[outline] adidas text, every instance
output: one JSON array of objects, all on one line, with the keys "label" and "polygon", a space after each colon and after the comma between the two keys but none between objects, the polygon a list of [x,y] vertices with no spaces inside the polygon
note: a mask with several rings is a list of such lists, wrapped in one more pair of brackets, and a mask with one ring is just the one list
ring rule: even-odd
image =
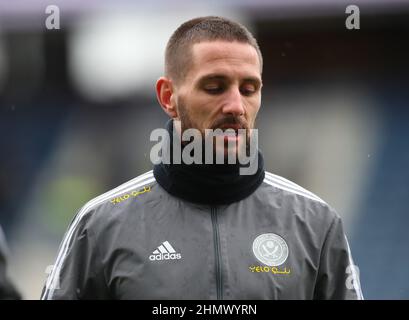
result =
[{"label": "adidas text", "polygon": [[181,259],[181,254],[179,253],[161,253],[157,254],[153,254],[149,256],[149,259],[152,261],[171,260],[176,260]]}]

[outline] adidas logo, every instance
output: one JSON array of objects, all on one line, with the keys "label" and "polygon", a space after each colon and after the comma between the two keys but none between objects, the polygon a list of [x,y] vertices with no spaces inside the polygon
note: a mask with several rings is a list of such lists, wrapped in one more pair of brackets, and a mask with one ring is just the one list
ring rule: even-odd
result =
[{"label": "adidas logo", "polygon": [[148,257],[151,261],[172,260],[176,260],[181,259],[181,254],[176,252],[169,242],[165,241]]}]

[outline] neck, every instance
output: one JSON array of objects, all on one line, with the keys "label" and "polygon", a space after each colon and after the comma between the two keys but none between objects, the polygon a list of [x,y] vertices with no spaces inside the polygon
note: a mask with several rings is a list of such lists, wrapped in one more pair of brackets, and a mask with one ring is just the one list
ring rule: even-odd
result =
[{"label": "neck", "polygon": [[[229,204],[244,199],[255,191],[263,181],[264,177],[264,167],[263,158],[261,152],[257,149],[257,169],[254,174],[248,175],[241,174],[242,165],[238,164],[187,164],[182,161],[178,164],[174,163],[172,155],[174,146],[171,138],[170,144],[170,164],[161,163],[154,166],[154,175],[158,183],[169,193],[174,196],[191,202],[209,205],[216,205]],[[173,137],[173,124],[171,119],[166,126],[170,137]]]}]

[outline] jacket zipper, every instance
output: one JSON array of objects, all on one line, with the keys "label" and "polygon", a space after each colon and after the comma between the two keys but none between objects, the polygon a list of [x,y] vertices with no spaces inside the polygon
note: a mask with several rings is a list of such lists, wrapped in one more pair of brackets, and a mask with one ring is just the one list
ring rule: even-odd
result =
[{"label": "jacket zipper", "polygon": [[217,299],[218,300],[222,300],[223,298],[222,274],[221,261],[220,238],[218,225],[217,210],[214,206],[211,209],[211,216],[213,231],[214,244],[215,256],[216,279]]}]

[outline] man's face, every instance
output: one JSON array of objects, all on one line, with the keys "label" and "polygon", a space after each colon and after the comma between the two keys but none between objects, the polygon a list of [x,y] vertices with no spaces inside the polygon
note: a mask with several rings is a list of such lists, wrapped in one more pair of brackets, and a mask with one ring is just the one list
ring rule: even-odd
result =
[{"label": "man's face", "polygon": [[[182,126],[182,131],[191,128],[199,129],[204,137],[205,129],[246,129],[249,138],[249,129],[254,128],[255,119],[261,103],[261,88],[262,84],[259,58],[256,51],[251,45],[237,42],[217,41],[211,41],[194,44],[192,48],[192,58],[191,67],[186,76],[174,89],[172,99],[177,109],[178,117]],[[226,153],[227,141],[232,140],[240,149],[244,144],[240,136],[225,138],[224,154]]]}]

